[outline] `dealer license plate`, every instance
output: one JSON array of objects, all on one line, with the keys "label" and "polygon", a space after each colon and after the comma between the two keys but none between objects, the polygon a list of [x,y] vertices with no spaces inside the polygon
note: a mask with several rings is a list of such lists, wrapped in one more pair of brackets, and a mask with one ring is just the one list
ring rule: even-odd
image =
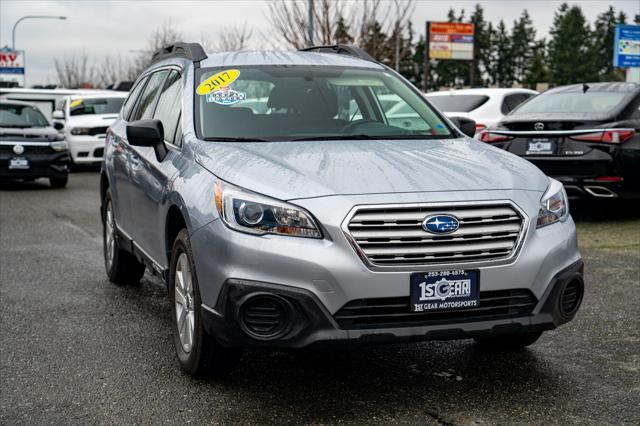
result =
[{"label": "dealer license plate", "polygon": [[551,139],[547,138],[532,138],[528,140],[528,144],[527,148],[526,155],[552,155],[555,151],[555,141]]},{"label": "dealer license plate", "polygon": [[479,307],[479,272],[475,270],[447,270],[445,271],[434,271],[412,274],[410,280],[410,289],[411,311],[415,312],[434,311]]},{"label": "dealer license plate", "polygon": [[9,169],[28,169],[30,168],[29,161],[24,157],[15,157],[10,159],[9,164]]}]

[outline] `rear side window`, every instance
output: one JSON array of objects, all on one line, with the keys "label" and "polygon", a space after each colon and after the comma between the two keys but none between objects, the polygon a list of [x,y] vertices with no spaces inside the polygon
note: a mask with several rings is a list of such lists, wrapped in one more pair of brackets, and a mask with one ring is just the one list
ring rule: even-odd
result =
[{"label": "rear side window", "polygon": [[129,95],[124,104],[122,110],[122,115],[125,120],[128,120],[130,114],[138,98],[148,79],[147,76],[140,81]]},{"label": "rear side window", "polygon": [[428,100],[441,111],[446,112],[470,112],[478,108],[484,104],[489,100],[489,97],[485,95],[446,95],[444,96],[427,96]]},{"label": "rear side window", "polygon": [[175,135],[180,116],[182,96],[181,75],[176,71],[171,72],[160,95],[156,109],[153,118],[160,120],[163,124],[165,141],[175,144]]},{"label": "rear side window", "polygon": [[155,103],[157,96],[168,73],[166,70],[157,72],[151,75],[147,84],[144,89],[139,101],[136,106],[131,118],[132,121],[151,118],[153,114]]}]

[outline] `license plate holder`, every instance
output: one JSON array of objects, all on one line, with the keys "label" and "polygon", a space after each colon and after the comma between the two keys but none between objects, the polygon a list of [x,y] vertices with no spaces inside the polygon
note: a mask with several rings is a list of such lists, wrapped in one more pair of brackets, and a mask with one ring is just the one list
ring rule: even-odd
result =
[{"label": "license plate holder", "polygon": [[449,310],[473,308],[480,306],[479,296],[480,292],[480,279],[478,270],[442,270],[417,273],[410,274],[410,311],[415,312],[444,311]]},{"label": "license plate holder", "polygon": [[24,157],[14,157],[9,160],[9,164],[8,168],[12,170],[23,170],[28,169],[30,168],[30,164],[28,159]]},{"label": "license plate holder", "polygon": [[529,138],[527,144],[526,155],[552,155],[555,153],[556,143],[555,139],[545,138]]}]

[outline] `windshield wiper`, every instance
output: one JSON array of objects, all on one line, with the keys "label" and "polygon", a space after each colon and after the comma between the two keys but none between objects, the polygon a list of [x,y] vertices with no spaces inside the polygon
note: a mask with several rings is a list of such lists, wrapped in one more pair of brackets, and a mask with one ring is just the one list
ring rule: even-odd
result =
[{"label": "windshield wiper", "polygon": [[433,135],[377,135],[357,134],[352,135],[338,135],[326,136],[306,137],[289,139],[289,141],[320,141],[343,140],[385,140],[430,139],[448,138],[450,136],[446,135],[439,136]]},{"label": "windshield wiper", "polygon": [[208,141],[229,142],[270,142],[270,140],[265,139],[261,138],[249,137],[206,137],[202,140]]},{"label": "windshield wiper", "polygon": [[27,125],[9,124],[0,124],[0,127],[5,128],[18,128],[23,129],[35,127],[36,126],[31,125]]}]

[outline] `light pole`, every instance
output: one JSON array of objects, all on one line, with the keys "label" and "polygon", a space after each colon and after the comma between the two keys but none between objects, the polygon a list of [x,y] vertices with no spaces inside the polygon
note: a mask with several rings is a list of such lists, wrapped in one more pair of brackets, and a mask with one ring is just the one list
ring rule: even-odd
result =
[{"label": "light pole", "polygon": [[24,16],[18,19],[13,26],[12,33],[12,50],[15,50],[15,33],[17,25],[22,21],[28,19],[55,19],[66,20],[67,18],[66,16],[62,16],[40,15],[27,15],[29,16]]}]

